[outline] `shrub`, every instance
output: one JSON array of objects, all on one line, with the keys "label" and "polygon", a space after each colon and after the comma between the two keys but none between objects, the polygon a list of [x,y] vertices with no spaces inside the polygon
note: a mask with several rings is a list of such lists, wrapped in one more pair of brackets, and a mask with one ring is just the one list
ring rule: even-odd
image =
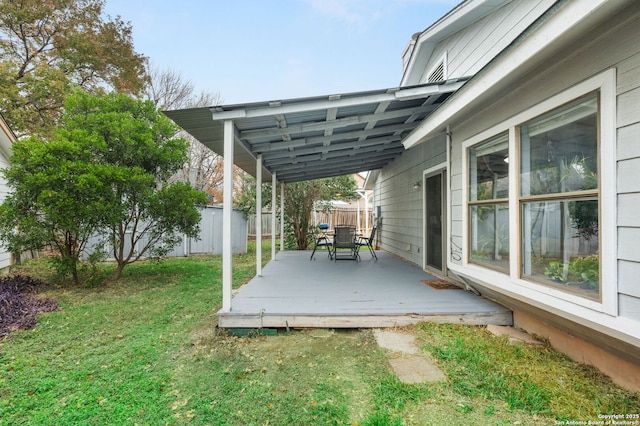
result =
[{"label": "shrub", "polygon": [[40,312],[50,312],[60,309],[57,301],[50,299],[45,299],[37,298],[33,295],[38,287],[42,286],[43,282],[32,277],[20,275],[11,275],[0,278],[0,337],[4,337],[10,333],[19,329],[28,329],[33,327],[37,324],[36,317]]}]

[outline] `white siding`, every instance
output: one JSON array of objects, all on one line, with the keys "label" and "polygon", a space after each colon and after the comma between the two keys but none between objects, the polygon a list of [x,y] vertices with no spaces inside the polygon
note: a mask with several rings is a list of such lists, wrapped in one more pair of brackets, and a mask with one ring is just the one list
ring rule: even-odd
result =
[{"label": "white siding", "polygon": [[[640,145],[638,141],[640,137],[640,53],[636,47],[636,52],[625,60],[617,64],[618,75],[617,86],[618,96],[617,149],[618,171],[617,179],[618,193],[617,210],[618,222],[618,267],[619,315],[640,320],[640,282],[637,277],[640,272],[640,207]],[[635,36],[636,43],[640,42],[640,37]]]},{"label": "white siding", "polygon": [[375,196],[375,204],[381,207],[382,222],[380,228],[380,243],[382,248],[398,256],[422,266],[423,250],[423,197],[423,189],[414,189],[414,183],[419,181],[423,184],[423,172],[429,168],[446,162],[446,144],[444,136],[425,142],[416,148],[404,153],[381,172],[376,183]]},{"label": "white siding", "polygon": [[[452,147],[451,190],[452,220],[462,216],[462,189],[460,160],[462,151],[461,142],[522,111],[592,76],[611,68],[617,68],[617,115],[616,119],[617,141],[601,141],[616,144],[617,158],[617,213],[618,239],[617,243],[618,271],[618,302],[619,316],[640,321],[640,283],[637,278],[640,268],[640,143],[640,76],[640,32],[635,21],[631,18],[627,23],[616,28],[611,22],[594,29],[589,43],[582,42],[567,45],[566,50],[548,60],[553,65],[530,70],[528,79],[514,83],[512,91],[506,92],[500,101],[486,107],[466,123],[452,129],[454,142]],[[463,228],[452,222],[452,240],[461,240]]]},{"label": "white siding", "polygon": [[[462,143],[467,140],[503,122],[592,77],[611,69],[616,69],[616,136],[600,142],[616,149],[617,189],[617,288],[618,316],[640,322],[640,241],[640,128],[640,32],[637,24],[640,19],[640,3],[634,3],[609,21],[586,27],[584,37],[562,40],[562,48],[546,55],[543,61],[529,63],[529,70],[518,79],[511,79],[503,91],[476,103],[473,111],[457,122],[451,122],[452,145],[450,155],[450,190],[449,194],[451,251],[448,255],[449,262],[459,264],[455,250],[463,245],[463,235],[465,231],[462,171]],[[378,188],[383,210],[383,248],[420,265],[421,257],[414,249],[414,244],[419,243],[423,233],[421,215],[422,192],[412,189],[412,182],[421,179],[421,170],[433,165],[428,159],[435,158],[433,143],[427,142],[412,148],[380,173]],[[437,45],[432,57],[435,62],[447,51],[449,62],[449,78],[476,72],[484,60],[470,54],[474,50],[485,51],[490,43],[505,41],[492,39],[492,27],[488,22],[514,21],[514,17],[528,7],[527,1],[514,1],[492,16],[489,16]],[[537,2],[535,16],[548,5],[543,2]],[[477,30],[477,38],[468,35]],[[430,62],[424,73],[434,64]],[[526,20],[515,20],[518,25]]]},{"label": "white siding", "polygon": [[[10,253],[6,252],[4,248],[0,246],[0,269],[10,266],[11,258]],[[8,192],[8,188],[3,178],[0,176],[0,203],[2,203],[6,197]],[[5,156],[0,153],[0,170],[9,166],[9,162]]]},{"label": "white siding", "polygon": [[533,22],[553,4],[554,0],[515,0],[500,9],[495,13],[481,19],[463,30],[440,42],[436,45],[420,80],[421,84],[427,81],[427,73],[445,54],[447,58],[446,68],[447,72],[446,79],[474,75],[506,47]]}]

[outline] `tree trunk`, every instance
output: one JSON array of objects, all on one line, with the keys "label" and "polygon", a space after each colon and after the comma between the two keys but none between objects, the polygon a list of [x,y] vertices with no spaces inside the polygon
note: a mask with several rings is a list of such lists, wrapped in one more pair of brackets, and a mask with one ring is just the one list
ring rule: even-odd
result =
[{"label": "tree trunk", "polygon": [[72,268],[72,274],[73,280],[75,285],[78,286],[81,284],[80,278],[78,273],[76,265],[75,264]]},{"label": "tree trunk", "polygon": [[118,261],[117,267],[115,271],[112,275],[108,280],[110,282],[114,282],[120,279],[122,273],[126,265],[126,263]]}]

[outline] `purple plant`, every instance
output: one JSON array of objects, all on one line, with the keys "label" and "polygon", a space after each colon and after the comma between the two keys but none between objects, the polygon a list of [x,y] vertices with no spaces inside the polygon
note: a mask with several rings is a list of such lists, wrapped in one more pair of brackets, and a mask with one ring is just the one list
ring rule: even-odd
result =
[{"label": "purple plant", "polygon": [[38,287],[45,285],[42,281],[28,276],[18,275],[10,275],[0,278],[0,337],[4,337],[10,333],[19,329],[28,329],[34,327],[37,323],[36,316],[42,312],[51,312],[59,309],[59,304],[54,299],[44,299],[35,297],[34,294]]}]

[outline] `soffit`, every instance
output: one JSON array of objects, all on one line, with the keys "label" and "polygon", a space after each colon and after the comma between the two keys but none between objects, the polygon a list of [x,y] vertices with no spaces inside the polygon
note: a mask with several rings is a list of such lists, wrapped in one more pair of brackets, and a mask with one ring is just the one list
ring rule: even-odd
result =
[{"label": "soffit", "polygon": [[372,91],[264,102],[164,111],[167,116],[211,150],[224,156],[224,121],[233,120],[235,130],[234,164],[252,175],[256,176],[256,158],[261,154],[263,163],[263,177],[268,180],[274,172],[280,182],[294,182],[349,174],[380,169],[405,151],[401,141],[454,92],[463,85],[467,77],[436,83]]}]

